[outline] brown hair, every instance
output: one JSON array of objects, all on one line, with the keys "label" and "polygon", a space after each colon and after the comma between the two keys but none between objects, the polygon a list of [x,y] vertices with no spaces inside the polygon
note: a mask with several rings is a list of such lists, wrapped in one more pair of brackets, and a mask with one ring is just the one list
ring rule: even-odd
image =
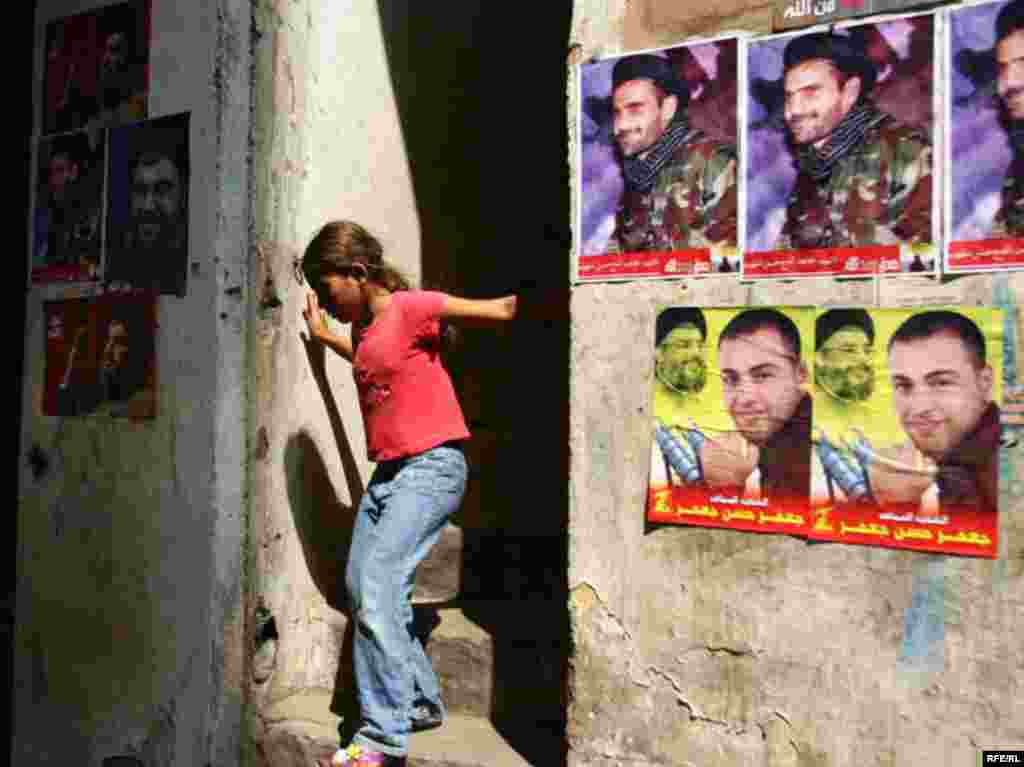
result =
[{"label": "brown hair", "polygon": [[324,225],[314,237],[305,250],[301,264],[306,280],[315,291],[320,291],[320,277],[325,274],[337,273],[346,274],[353,264],[362,264],[366,269],[369,280],[382,286],[390,292],[410,290],[412,286],[408,280],[400,271],[383,260],[383,249],[379,241],[361,225],[350,221],[331,221]]},{"label": "brown hair", "polygon": [[[390,292],[408,291],[414,288],[402,272],[383,259],[383,249],[379,240],[360,224],[344,220],[335,220],[325,224],[313,238],[305,250],[301,263],[304,276],[322,304],[327,302],[319,278],[326,274],[348,274],[353,264],[361,264],[367,269],[367,279],[383,287]],[[446,356],[453,352],[458,342],[458,335],[455,328],[442,320],[440,327],[441,351]]]}]

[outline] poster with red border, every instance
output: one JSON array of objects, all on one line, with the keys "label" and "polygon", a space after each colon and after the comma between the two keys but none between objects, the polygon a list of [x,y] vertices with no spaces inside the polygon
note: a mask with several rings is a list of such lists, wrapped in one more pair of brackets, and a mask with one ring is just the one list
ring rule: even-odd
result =
[{"label": "poster with red border", "polygon": [[648,522],[719,527],[740,530],[806,535],[809,526],[811,400],[806,363],[813,351],[813,307],[702,308],[677,306],[665,308],[657,315],[655,333],[655,372],[651,390],[654,418],[647,509]]},{"label": "poster with red border", "polygon": [[749,279],[937,274],[940,266],[940,179],[939,90],[933,83],[943,24],[936,14],[914,14],[868,22],[853,22],[750,40],[745,85],[748,92],[741,174],[746,183],[743,277]]},{"label": "poster with red border", "polygon": [[148,114],[151,7],[151,0],[131,0],[48,22],[45,33],[45,66],[43,81],[42,135],[113,126],[146,118]]},{"label": "poster with red border", "polygon": [[945,273],[995,272],[1024,268],[1024,143],[1013,141],[1019,132],[1012,129],[1024,116],[1024,99],[1013,91],[1017,84],[998,61],[1012,55],[1011,47],[1022,37],[1009,31],[999,40],[996,29],[1012,30],[1005,20],[1020,13],[1013,4],[1003,1],[964,6],[949,10],[946,83],[949,94],[947,120],[949,126],[947,188],[945,213],[949,237],[944,258]]},{"label": "poster with red border", "polygon": [[132,291],[44,302],[46,329],[45,354],[45,382],[42,405],[42,413],[53,416],[105,416],[147,419],[155,417],[157,412],[156,295],[150,292]]},{"label": "poster with red border", "polygon": [[742,96],[743,40],[735,36],[721,36],[653,50],[641,51],[581,64],[578,70],[578,183],[577,211],[578,255],[574,270],[577,282],[694,276],[736,276],[740,273],[741,185],[738,178],[738,135]]}]

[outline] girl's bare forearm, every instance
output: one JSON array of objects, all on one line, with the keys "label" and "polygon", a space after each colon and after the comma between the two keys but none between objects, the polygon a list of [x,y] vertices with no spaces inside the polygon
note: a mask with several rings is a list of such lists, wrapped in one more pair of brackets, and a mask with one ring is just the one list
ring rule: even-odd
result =
[{"label": "girl's bare forearm", "polygon": [[351,342],[349,339],[337,335],[331,332],[326,328],[322,328],[312,335],[314,339],[349,361],[353,359],[353,352]]}]

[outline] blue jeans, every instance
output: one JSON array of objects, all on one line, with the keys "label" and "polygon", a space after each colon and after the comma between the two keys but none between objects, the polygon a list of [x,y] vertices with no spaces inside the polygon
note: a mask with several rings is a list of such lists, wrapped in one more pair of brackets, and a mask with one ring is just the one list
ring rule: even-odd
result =
[{"label": "blue jeans", "polygon": [[348,597],[355,623],[353,659],[362,722],[352,741],[366,748],[396,756],[406,755],[413,701],[419,699],[443,715],[439,683],[421,644],[412,632],[413,612],[411,604],[415,570],[438,539],[449,516],[457,510],[464,494],[468,468],[461,449],[443,444],[413,456],[379,463],[359,505],[345,578]]}]

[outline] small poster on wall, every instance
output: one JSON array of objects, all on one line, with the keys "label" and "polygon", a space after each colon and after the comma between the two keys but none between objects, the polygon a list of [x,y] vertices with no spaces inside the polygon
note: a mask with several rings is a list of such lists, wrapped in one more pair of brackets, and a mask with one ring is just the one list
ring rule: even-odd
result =
[{"label": "small poster on wall", "polygon": [[49,134],[118,124],[143,119],[147,116],[149,77],[150,0],[135,0],[52,21],[46,26],[45,47],[44,94],[42,133]]},{"label": "small poster on wall", "polygon": [[950,235],[944,271],[958,273],[1024,268],[1024,66],[1024,0],[961,7],[949,12],[949,43],[950,139],[948,149],[950,156],[946,213]]},{"label": "small poster on wall", "polygon": [[1001,309],[952,307],[930,309],[820,309],[816,319],[814,382],[814,449],[812,499],[814,521],[810,535],[815,539],[989,557],[997,556],[1000,405],[1002,395],[1003,317]]},{"label": "small poster on wall", "polygon": [[749,43],[747,135],[744,176],[747,180],[745,278],[935,273],[939,266],[939,199],[935,185],[937,92],[934,83],[937,31],[935,15],[918,15],[871,23],[850,24],[830,30],[771,36]]},{"label": "small poster on wall", "polygon": [[38,145],[37,186],[34,197],[31,258],[31,278],[33,282],[76,281],[90,281],[98,278],[101,258],[102,211],[105,158],[104,131],[91,131],[65,134],[42,140]]},{"label": "small poster on wall", "polygon": [[685,524],[806,535],[810,521],[809,508],[812,402],[807,362],[813,355],[814,309],[805,307],[714,308],[670,307],[660,312],[656,319],[653,397],[654,428],[647,516],[650,522]]},{"label": "small poster on wall", "polygon": [[188,263],[189,180],[190,176],[189,137],[189,113],[181,113],[110,130],[110,153],[107,243],[104,277],[107,282],[154,290],[164,294],[185,295]]},{"label": "small poster on wall", "polygon": [[96,297],[49,301],[44,304],[46,327],[46,372],[43,411],[48,416],[114,416],[136,418],[153,418],[156,414],[156,297],[152,294],[107,294]]},{"label": "small poster on wall", "polygon": [[737,136],[740,94],[741,44],[737,38],[726,37],[592,62],[580,66],[579,123],[579,254],[575,276],[581,281],[693,275],[739,274],[738,232]]}]

